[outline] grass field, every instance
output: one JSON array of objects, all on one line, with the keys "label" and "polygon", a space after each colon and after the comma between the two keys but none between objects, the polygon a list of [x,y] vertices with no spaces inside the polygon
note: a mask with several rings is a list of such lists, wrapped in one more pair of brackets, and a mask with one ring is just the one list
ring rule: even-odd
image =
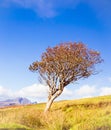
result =
[{"label": "grass field", "polygon": [[89,98],[77,100],[62,101],[56,102],[52,105],[51,111],[47,114],[44,114],[43,111],[45,107],[45,104],[40,104],[24,106],[12,107],[4,108],[0,109],[0,130],[111,130],[111,96],[103,96],[101,97]]}]

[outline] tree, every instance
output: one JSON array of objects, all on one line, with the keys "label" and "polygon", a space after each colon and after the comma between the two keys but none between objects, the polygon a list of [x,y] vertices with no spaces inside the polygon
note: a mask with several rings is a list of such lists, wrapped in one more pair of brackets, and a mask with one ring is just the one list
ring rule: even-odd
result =
[{"label": "tree", "polygon": [[54,48],[49,47],[45,50],[47,51],[43,53],[41,57],[41,61],[37,61],[32,63],[29,68],[30,70],[34,72],[38,72],[47,85],[48,85],[49,89],[48,101],[46,105],[45,112],[49,111],[50,108],[53,102],[63,91],[65,87],[69,84],[78,80],[82,78],[87,78],[91,75],[94,74],[95,70],[94,65],[102,62],[102,60],[98,51],[96,51],[89,49],[82,43],[64,43],[53,47]]}]

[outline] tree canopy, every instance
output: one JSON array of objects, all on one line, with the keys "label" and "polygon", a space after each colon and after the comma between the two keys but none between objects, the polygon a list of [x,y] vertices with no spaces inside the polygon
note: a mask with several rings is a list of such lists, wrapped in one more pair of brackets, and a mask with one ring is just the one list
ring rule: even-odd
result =
[{"label": "tree canopy", "polygon": [[65,87],[72,82],[79,80],[81,78],[86,78],[93,74],[95,71],[95,64],[101,63],[102,61],[101,57],[99,52],[91,49],[88,49],[86,45],[82,43],[78,43],[74,42],[76,43],[64,43],[51,48],[52,47],[48,47],[44,53],[42,54],[41,59],[40,61],[36,61],[31,64],[29,68],[30,70],[34,72],[38,72],[42,78],[46,83],[49,87],[49,94],[48,101],[50,101],[54,96],[54,99],[53,100],[61,94],[64,88]]}]

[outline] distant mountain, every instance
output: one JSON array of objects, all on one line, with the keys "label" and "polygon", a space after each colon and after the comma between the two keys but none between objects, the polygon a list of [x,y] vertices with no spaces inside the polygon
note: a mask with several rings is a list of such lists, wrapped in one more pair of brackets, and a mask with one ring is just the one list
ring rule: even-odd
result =
[{"label": "distant mountain", "polygon": [[0,101],[0,107],[11,106],[20,105],[24,105],[31,104],[31,101],[26,98],[18,97],[19,98],[4,100],[6,101]]}]

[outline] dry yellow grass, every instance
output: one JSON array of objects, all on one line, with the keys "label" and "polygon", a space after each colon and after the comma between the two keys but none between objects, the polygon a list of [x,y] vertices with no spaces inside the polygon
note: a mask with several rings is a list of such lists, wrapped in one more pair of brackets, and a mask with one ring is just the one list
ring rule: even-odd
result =
[{"label": "dry yellow grass", "polygon": [[27,130],[29,129],[32,130],[111,130],[111,96],[102,96],[104,97],[90,98],[78,100],[63,101],[55,102],[52,107],[51,111],[47,114],[44,114],[43,111],[45,107],[45,104],[41,104],[33,105],[18,107],[12,107],[8,108],[0,109],[0,128],[7,128],[5,127],[14,128],[18,128],[22,127]]}]

